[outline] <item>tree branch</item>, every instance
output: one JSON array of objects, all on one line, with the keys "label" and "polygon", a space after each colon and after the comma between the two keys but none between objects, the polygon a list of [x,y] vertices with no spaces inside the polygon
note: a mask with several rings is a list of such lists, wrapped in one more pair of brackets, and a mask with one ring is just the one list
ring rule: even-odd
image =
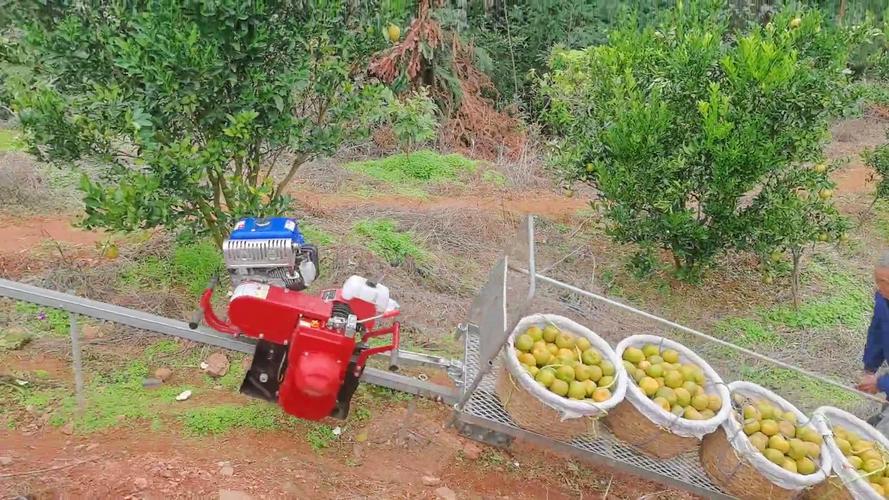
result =
[{"label": "tree branch", "polygon": [[270,177],[271,173],[274,168],[276,164],[278,159],[284,150],[284,148],[279,148],[275,153],[269,164],[269,165],[262,179],[264,183],[264,181]]},{"label": "tree branch", "polygon": [[236,205],[233,201],[233,196],[225,178],[225,174],[223,170],[218,176],[219,182],[227,207],[230,209]]},{"label": "tree branch", "polygon": [[273,198],[278,197],[286,186],[289,184],[299,167],[305,162],[309,155],[305,153],[298,153],[296,155],[291,163],[290,169],[282,181],[277,186],[273,195]]}]

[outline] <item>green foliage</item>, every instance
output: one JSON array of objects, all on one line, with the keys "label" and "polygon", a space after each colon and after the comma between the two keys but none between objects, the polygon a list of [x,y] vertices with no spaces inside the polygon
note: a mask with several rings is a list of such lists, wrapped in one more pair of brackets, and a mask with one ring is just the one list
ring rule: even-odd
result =
[{"label": "green foliage", "polygon": [[369,395],[372,398],[376,398],[388,402],[400,402],[412,400],[414,396],[408,393],[394,390],[384,387],[372,385],[361,385],[359,388],[360,393]]},{"label": "green foliage", "polygon": [[16,302],[15,307],[16,312],[24,317],[24,325],[30,330],[60,336],[69,336],[70,332],[70,322],[69,313],[63,310],[45,307],[27,302]]},{"label": "green foliage", "polygon": [[0,152],[17,150],[22,149],[22,144],[19,136],[16,130],[5,128],[0,128]]},{"label": "green foliage", "polygon": [[143,356],[147,361],[151,362],[161,357],[173,354],[178,352],[182,349],[179,343],[173,339],[162,339],[145,348],[143,352]]},{"label": "green foliage", "polygon": [[[70,9],[66,0],[44,2],[36,13],[15,0],[7,8],[24,18],[17,20],[26,32],[19,40],[20,62],[30,70],[26,77],[7,77],[4,83],[35,155],[70,168],[74,160],[89,160],[103,167],[101,176],[81,178],[86,208],[85,226],[125,231],[158,226],[208,231],[219,245],[234,220],[247,215],[258,216],[282,214],[291,203],[285,191],[297,168],[310,158],[334,152],[343,140],[363,131],[379,103],[379,87],[368,85],[364,73],[368,57],[385,43],[364,7],[353,10],[344,2],[311,1],[241,2],[233,0],[184,2],[165,0],[145,3],[98,1],[83,9]],[[285,151],[294,159],[283,179],[271,178],[269,161]]]},{"label": "green foliage", "polygon": [[153,420],[158,418],[158,407],[171,401],[184,389],[180,387],[163,386],[152,390],[147,390],[142,387],[142,381],[148,374],[148,367],[141,359],[130,363],[121,370],[97,375],[90,380],[85,389],[85,398],[88,403],[81,414],[77,414],[75,399],[69,390],[55,388],[27,390],[19,398],[19,404],[23,406],[32,406],[40,410],[55,408],[52,422],[56,425],[60,425],[67,421],[73,421],[78,432],[89,433],[116,426],[126,421],[145,420]]},{"label": "green foliage", "polygon": [[877,105],[889,107],[889,84],[880,81],[872,82],[862,82],[853,83],[853,88],[856,95],[862,100],[864,105]]},{"label": "green foliage", "polygon": [[124,284],[141,288],[175,288],[182,287],[186,289],[190,295],[197,297],[202,293],[211,277],[215,275],[221,270],[223,265],[222,258],[217,248],[211,242],[204,241],[195,243],[176,245],[171,258],[162,258],[151,256],[131,264],[124,268],[121,273],[120,278]]},{"label": "green foliage", "polygon": [[889,142],[871,150],[867,150],[863,152],[862,156],[866,165],[873,169],[879,177],[874,194],[875,200],[889,200]]},{"label": "green foliage", "polygon": [[485,50],[491,63],[490,68],[483,68],[491,77],[501,95],[531,105],[534,95],[534,75],[545,71],[547,57],[553,47],[573,49],[601,44],[607,40],[606,33],[628,8],[638,10],[640,19],[651,19],[658,10],[672,4],[672,0],[637,0],[621,2],[605,2],[593,0],[580,0],[569,2],[554,0],[516,0],[500,3],[503,7],[492,13],[483,11],[481,2],[473,4],[475,8],[471,13],[470,36],[475,44]]},{"label": "green foliage", "polygon": [[233,404],[191,409],[185,412],[179,419],[186,433],[195,436],[218,435],[227,433],[233,429],[272,430],[281,428],[285,415],[274,405],[263,402],[251,402],[246,404]]},{"label": "green foliage", "polygon": [[416,146],[429,142],[436,137],[438,125],[436,120],[437,106],[429,96],[428,91],[425,87],[421,87],[419,91],[415,91],[410,94],[396,97],[391,91],[384,92],[385,104],[383,111],[385,122],[389,124],[401,150],[406,153],[412,151]]},{"label": "green foliage", "polygon": [[868,29],[872,28],[869,38],[862,42],[856,52],[856,60],[860,61],[858,67],[859,73],[879,79],[889,79],[889,6],[882,13],[882,21],[875,19],[871,16],[863,23],[863,27]]},{"label": "green foliage", "polygon": [[401,265],[408,258],[419,264],[429,261],[429,254],[421,245],[414,241],[413,234],[406,232],[402,232],[397,229],[395,221],[388,219],[373,219],[358,221],[354,227],[355,232],[368,241],[367,246],[374,254],[395,266]]},{"label": "green foliage", "polygon": [[[619,242],[638,244],[647,253],[659,248],[671,251],[678,277],[693,278],[717,255],[729,248],[800,250],[802,246],[838,236],[847,227],[828,199],[814,195],[834,186],[826,172],[815,172],[810,165],[821,160],[829,119],[849,105],[851,98],[844,70],[849,48],[841,37],[822,29],[824,22],[818,12],[783,11],[765,27],[756,25],[741,33],[730,30],[722,1],[701,0],[667,11],[655,28],[639,29],[634,19],[609,34],[609,44],[579,51],[557,50],[550,59],[550,73],[542,82],[542,91],[551,101],[545,115],[550,126],[563,135],[555,159],[570,177],[589,181],[600,190],[609,234]],[[800,27],[791,27],[791,21],[799,16]],[[803,199],[799,192],[814,193]]]},{"label": "green foliage", "polygon": [[384,182],[397,185],[409,185],[456,180],[461,173],[474,171],[477,167],[475,162],[459,154],[455,153],[444,155],[432,150],[420,150],[407,155],[398,154],[375,160],[348,163],[345,167]]},{"label": "green foliage", "polygon": [[335,441],[337,437],[330,426],[320,423],[312,423],[306,435],[306,439],[313,449],[316,451],[327,448]]}]

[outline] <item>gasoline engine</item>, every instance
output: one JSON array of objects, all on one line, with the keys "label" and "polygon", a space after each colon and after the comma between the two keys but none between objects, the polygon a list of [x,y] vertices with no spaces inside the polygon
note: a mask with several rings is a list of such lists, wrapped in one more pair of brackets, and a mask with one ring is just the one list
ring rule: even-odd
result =
[{"label": "gasoline engine", "polygon": [[[399,349],[399,323],[377,328],[378,322],[398,316],[400,306],[390,298],[388,288],[358,276],[351,276],[340,289],[323,290],[318,296],[302,292],[318,277],[318,249],[305,241],[294,219],[281,217],[263,219],[247,218],[238,222],[222,249],[227,270],[231,277],[233,289],[228,305],[227,320],[219,319],[210,304],[215,282],[211,283],[201,296],[200,311],[190,326],[195,329],[202,316],[207,325],[218,331],[236,336],[243,335],[257,340],[253,360],[240,389],[241,393],[278,403],[287,413],[309,420],[318,420],[330,416],[343,419],[348,415],[350,403],[369,356]],[[367,344],[371,338],[389,336],[388,343],[371,347]]]}]

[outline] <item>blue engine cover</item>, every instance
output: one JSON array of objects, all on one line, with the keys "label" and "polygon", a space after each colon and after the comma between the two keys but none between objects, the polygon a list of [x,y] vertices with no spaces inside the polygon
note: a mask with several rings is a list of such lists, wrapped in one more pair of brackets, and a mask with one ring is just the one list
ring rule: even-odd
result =
[{"label": "blue engine cover", "polygon": [[239,221],[235,226],[228,239],[235,240],[266,239],[289,239],[302,246],[306,243],[303,236],[299,230],[298,225],[295,219],[283,217],[270,217],[268,218],[245,218]]}]

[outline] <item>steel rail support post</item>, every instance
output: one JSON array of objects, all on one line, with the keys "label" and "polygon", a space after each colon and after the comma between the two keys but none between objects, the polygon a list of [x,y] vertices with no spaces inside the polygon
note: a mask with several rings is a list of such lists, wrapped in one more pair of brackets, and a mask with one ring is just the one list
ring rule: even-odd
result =
[{"label": "steel rail support post", "polygon": [[78,315],[69,311],[69,318],[73,368],[75,385],[75,396],[78,414],[82,414],[85,408],[84,389],[82,358],[82,353],[80,341],[80,334],[78,322]]}]

